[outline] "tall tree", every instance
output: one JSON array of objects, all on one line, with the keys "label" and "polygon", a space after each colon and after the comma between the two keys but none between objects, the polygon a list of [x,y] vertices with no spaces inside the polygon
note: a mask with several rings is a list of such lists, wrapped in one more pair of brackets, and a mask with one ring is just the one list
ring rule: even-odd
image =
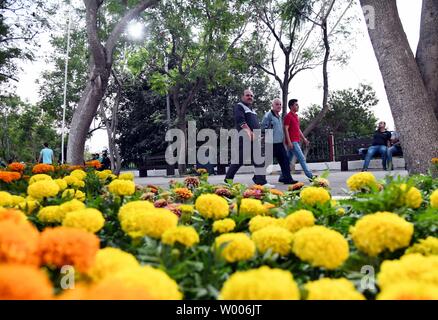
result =
[{"label": "tall tree", "polygon": [[438,122],[434,112],[434,105],[426,87],[403,28],[398,12],[396,0],[381,1],[377,0],[359,0],[364,10],[365,18],[369,18],[369,14],[374,12],[373,23],[369,25],[368,31],[385,86],[388,99],[397,129],[400,133],[400,138],[408,168],[410,173],[426,173],[430,166],[431,159],[438,156]]},{"label": "tall tree", "polygon": [[423,0],[420,33],[420,37],[416,54],[416,60],[420,70],[425,85],[428,91],[433,104],[436,117],[438,118],[438,1],[434,0]]},{"label": "tall tree", "polygon": [[84,0],[86,11],[86,19],[87,37],[90,53],[89,65],[88,68],[89,76],[87,84],[72,118],[69,137],[67,155],[67,162],[74,164],[83,164],[84,148],[88,130],[95,115],[107,88],[110,75],[113,63],[113,54],[118,41],[121,35],[130,21],[137,17],[144,11],[151,6],[159,2],[159,0],[152,0],[134,1],[137,3],[129,9],[127,1],[122,1],[126,10],[124,14],[110,32],[105,41],[101,35],[101,31],[99,27],[99,15],[104,1],[98,0]]},{"label": "tall tree", "polygon": [[[314,140],[325,141],[330,133],[334,134],[335,139],[351,138],[355,138],[367,136],[373,133],[377,120],[371,108],[376,106],[378,102],[375,91],[368,85],[361,84],[358,88],[353,89],[337,90],[330,93],[329,102],[328,101],[329,108],[328,112],[315,129],[308,135]],[[321,110],[321,106],[317,105],[313,105],[304,111],[302,119],[302,126],[305,127],[317,117]]]}]

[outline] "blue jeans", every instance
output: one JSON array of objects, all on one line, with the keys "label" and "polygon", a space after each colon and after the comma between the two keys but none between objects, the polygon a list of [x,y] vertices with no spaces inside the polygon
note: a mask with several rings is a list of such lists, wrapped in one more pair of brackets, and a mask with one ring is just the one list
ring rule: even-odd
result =
[{"label": "blue jeans", "polygon": [[387,151],[387,147],[383,145],[378,145],[374,146],[370,146],[365,157],[365,159],[363,167],[364,170],[368,169],[369,164],[374,155],[378,153],[381,155],[382,159],[382,165],[384,170],[386,170]]},{"label": "blue jeans", "polygon": [[393,170],[392,157],[394,153],[400,153],[401,151],[401,146],[399,145],[395,145],[388,148],[387,157],[387,162],[389,169],[389,170]]},{"label": "blue jeans", "polygon": [[293,148],[287,151],[289,162],[289,164],[292,159],[294,155],[295,156],[300,164],[305,174],[309,179],[313,178],[313,174],[309,169],[307,166],[306,160],[300,146],[298,142],[293,142]]}]

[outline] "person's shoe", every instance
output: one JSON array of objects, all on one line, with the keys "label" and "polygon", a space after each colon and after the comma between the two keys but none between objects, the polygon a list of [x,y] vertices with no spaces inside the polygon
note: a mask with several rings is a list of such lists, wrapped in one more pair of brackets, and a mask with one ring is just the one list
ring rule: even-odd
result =
[{"label": "person's shoe", "polygon": [[298,183],[298,181],[294,180],[293,179],[288,181],[288,180],[281,179],[281,181],[279,178],[279,182],[280,182],[287,185],[292,184]]},{"label": "person's shoe", "polygon": [[275,185],[274,185],[267,183],[263,185],[263,187],[270,188],[270,189],[275,188]]},{"label": "person's shoe", "polygon": [[368,170],[366,169],[362,169],[361,172],[366,172]]},{"label": "person's shoe", "polygon": [[226,180],[231,180],[232,183],[232,179],[229,179],[225,178],[224,181],[225,184],[228,184],[228,181]]}]

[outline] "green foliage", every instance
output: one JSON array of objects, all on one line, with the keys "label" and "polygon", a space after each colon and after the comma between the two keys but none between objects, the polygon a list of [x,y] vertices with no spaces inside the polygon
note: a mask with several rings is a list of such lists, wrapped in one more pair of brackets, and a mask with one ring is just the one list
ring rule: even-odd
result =
[{"label": "green foliage", "polygon": [[1,112],[0,119],[0,158],[7,160],[12,160],[30,162],[35,162],[38,158],[40,150],[43,148],[43,143],[47,142],[51,148],[55,151],[55,158],[59,151],[57,150],[60,145],[60,141],[59,137],[53,128],[53,119],[48,115],[42,112],[38,107],[24,103],[16,96],[3,97],[0,103],[0,108]]},{"label": "green foliage", "polygon": [[[329,110],[325,116],[314,130],[310,134],[313,138],[326,140],[329,133],[332,132],[336,139],[370,136],[374,130],[377,120],[371,108],[377,105],[378,101],[375,92],[371,86],[362,84],[356,89],[350,89],[334,91],[330,94],[329,103]],[[321,110],[321,106],[313,105],[304,112],[302,119],[302,126],[304,127],[314,119]]]}]

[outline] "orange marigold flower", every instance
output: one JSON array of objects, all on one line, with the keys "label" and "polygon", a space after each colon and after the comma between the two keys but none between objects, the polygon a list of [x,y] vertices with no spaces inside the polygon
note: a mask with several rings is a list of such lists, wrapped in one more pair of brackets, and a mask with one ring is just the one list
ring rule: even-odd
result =
[{"label": "orange marigold flower", "polygon": [[90,288],[88,292],[85,296],[86,299],[97,300],[154,300],[158,298],[155,297],[140,283],[137,284],[133,283],[128,284],[120,279],[114,279],[110,278],[103,281]]},{"label": "orange marigold flower", "polygon": [[32,173],[36,174],[43,173],[54,172],[54,166],[47,164],[37,164],[33,167],[32,172]]},{"label": "orange marigold flower", "polygon": [[185,200],[190,199],[193,195],[191,191],[187,188],[175,188],[174,191],[177,195],[180,198]]},{"label": "orange marigold flower", "polygon": [[39,252],[39,239],[40,235],[36,228],[27,222],[17,222],[11,219],[0,221],[0,263],[9,263],[28,264],[38,266],[40,261]]},{"label": "orange marigold flower", "polygon": [[84,164],[88,167],[92,167],[96,169],[98,169],[102,167],[102,163],[101,165],[100,161],[96,160],[91,160],[93,161],[89,161]]},{"label": "orange marigold flower", "polygon": [[21,178],[21,174],[19,172],[1,171],[0,172],[0,180],[4,181],[6,183],[10,183],[13,181],[18,180]]},{"label": "orange marigold flower", "polygon": [[147,185],[147,189],[148,187],[150,191],[151,192],[155,194],[157,194],[159,189],[157,186],[153,185]]},{"label": "orange marigold flower", "polygon": [[59,267],[66,265],[73,265],[78,271],[83,272],[87,271],[92,265],[99,248],[99,238],[95,235],[80,229],[65,227],[57,227],[55,228],[46,228],[41,234],[41,255],[43,264]]},{"label": "orange marigold flower", "polygon": [[84,166],[78,165],[68,165],[67,168],[68,171],[80,170],[84,169]]},{"label": "orange marigold flower", "polygon": [[3,221],[9,220],[14,222],[16,223],[27,222],[27,218],[25,214],[22,211],[14,209],[4,209],[0,208],[0,222]]},{"label": "orange marigold flower", "polygon": [[299,190],[304,186],[304,183],[301,182],[297,182],[299,183],[296,183],[288,187],[289,192],[290,191],[294,191]]},{"label": "orange marigold flower", "polygon": [[8,169],[12,171],[20,172],[24,171],[25,167],[25,164],[24,164],[17,162],[13,162],[8,165]]},{"label": "orange marigold flower", "polygon": [[257,190],[264,191],[264,187],[262,185],[258,185],[256,184],[252,186],[251,185],[250,189],[255,190]]},{"label": "orange marigold flower", "polygon": [[47,275],[42,271],[34,267],[15,264],[2,264],[0,267],[0,300],[45,300],[52,299],[53,289]]},{"label": "orange marigold flower", "polygon": [[279,196],[284,196],[284,194],[281,190],[275,189],[271,189],[270,192],[271,194]]},{"label": "orange marigold flower", "polygon": [[438,158],[432,158],[432,163],[434,164],[438,164]]},{"label": "orange marigold flower", "polygon": [[184,180],[184,184],[188,187],[192,187],[194,188],[199,186],[200,182],[198,178],[196,177],[186,177]]}]

